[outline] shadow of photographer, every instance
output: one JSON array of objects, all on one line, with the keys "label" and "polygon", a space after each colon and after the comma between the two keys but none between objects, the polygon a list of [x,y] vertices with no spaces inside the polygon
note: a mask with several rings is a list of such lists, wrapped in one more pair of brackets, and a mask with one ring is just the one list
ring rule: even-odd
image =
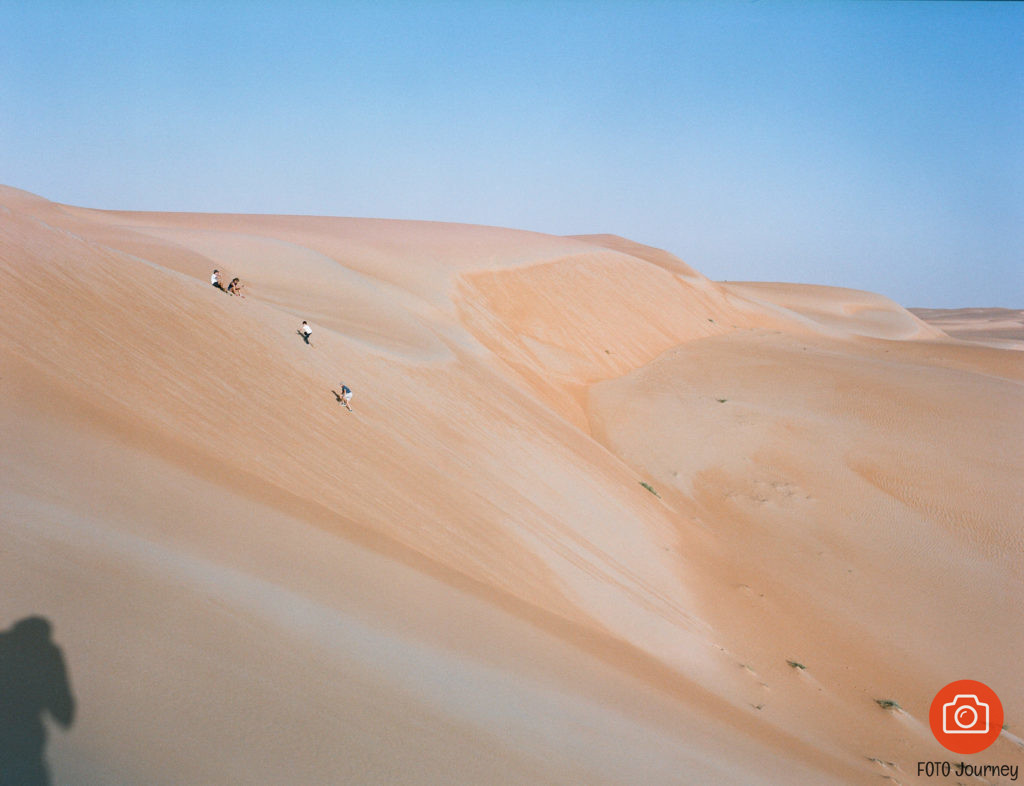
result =
[{"label": "shadow of photographer", "polygon": [[51,638],[52,624],[43,617],[31,616],[16,622],[9,630],[0,632],[0,786],[48,786],[51,782],[45,759],[46,730],[43,717],[47,713],[63,728],[71,727],[74,717],[75,706],[62,653]]}]

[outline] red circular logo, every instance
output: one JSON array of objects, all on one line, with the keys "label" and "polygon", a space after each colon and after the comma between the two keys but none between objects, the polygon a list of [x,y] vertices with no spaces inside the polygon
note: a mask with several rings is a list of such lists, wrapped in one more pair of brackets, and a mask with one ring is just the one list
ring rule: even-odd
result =
[{"label": "red circular logo", "polygon": [[1004,718],[1002,704],[994,691],[983,683],[972,680],[958,680],[947,685],[938,692],[931,705],[929,716],[930,725],[934,736],[948,750],[961,754],[977,753],[989,747],[1001,733]]}]

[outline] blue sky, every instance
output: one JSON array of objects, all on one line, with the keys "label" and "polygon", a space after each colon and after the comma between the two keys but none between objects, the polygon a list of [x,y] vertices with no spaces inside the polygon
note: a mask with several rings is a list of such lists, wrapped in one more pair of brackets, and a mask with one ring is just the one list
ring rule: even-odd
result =
[{"label": "blue sky", "polygon": [[791,281],[855,287],[883,293],[908,306],[1024,306],[1024,4],[936,2],[529,2],[213,2],[0,0],[0,182],[58,201],[100,208],[314,214],[438,220],[498,225],[558,234],[610,232],[667,249],[714,279]]}]

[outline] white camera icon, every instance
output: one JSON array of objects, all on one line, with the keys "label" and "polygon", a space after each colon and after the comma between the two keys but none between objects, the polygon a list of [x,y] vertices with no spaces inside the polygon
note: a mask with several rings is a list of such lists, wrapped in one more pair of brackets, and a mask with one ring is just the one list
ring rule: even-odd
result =
[{"label": "white camera icon", "polygon": [[943,704],[943,732],[947,734],[987,734],[989,730],[989,704],[980,701],[976,695],[970,694],[957,694],[951,702]]}]

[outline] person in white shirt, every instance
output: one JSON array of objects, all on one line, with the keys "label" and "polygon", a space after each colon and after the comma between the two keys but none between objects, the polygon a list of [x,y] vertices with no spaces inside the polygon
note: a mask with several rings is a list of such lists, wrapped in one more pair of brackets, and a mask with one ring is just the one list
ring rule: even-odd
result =
[{"label": "person in white shirt", "polygon": [[351,399],[353,394],[351,389],[343,383],[339,383],[341,386],[341,395],[338,400],[350,411],[352,411],[350,404]]},{"label": "person in white shirt", "polygon": [[223,286],[220,281],[219,270],[215,269],[211,276],[211,285],[221,290],[221,291],[225,291]]},{"label": "person in white shirt", "polygon": [[303,321],[301,327],[299,331],[307,345],[309,344],[309,339],[311,335],[312,331],[310,327],[306,321]]}]

